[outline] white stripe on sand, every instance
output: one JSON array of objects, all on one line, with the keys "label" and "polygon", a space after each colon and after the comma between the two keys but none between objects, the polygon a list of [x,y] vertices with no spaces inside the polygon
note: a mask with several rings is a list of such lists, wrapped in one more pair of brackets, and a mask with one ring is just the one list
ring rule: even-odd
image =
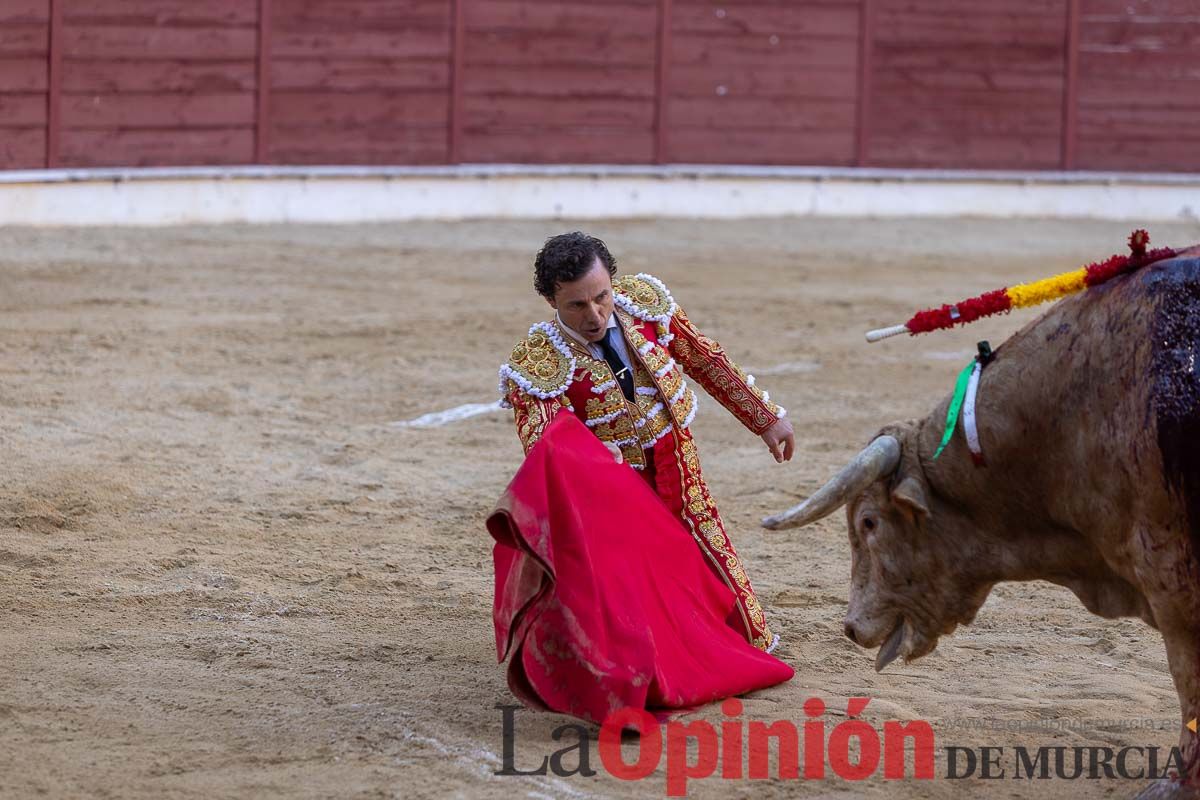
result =
[{"label": "white stripe on sand", "polygon": [[756,375],[779,375],[799,373],[806,373],[820,370],[822,366],[819,362],[813,361],[796,361],[784,363],[769,367],[754,369],[748,369],[747,371]]},{"label": "white stripe on sand", "polygon": [[497,401],[490,403],[474,403],[462,405],[442,411],[429,413],[411,420],[397,421],[390,423],[390,427],[401,428],[417,428],[438,427],[450,423],[493,412],[504,410]]},{"label": "white stripe on sand", "polygon": [[[447,744],[433,737],[422,735],[410,729],[402,727],[400,733],[402,740],[419,744],[432,748],[446,758],[455,760],[462,767],[472,772],[481,779],[488,782],[496,780],[494,766],[503,766],[502,758],[484,747],[467,747]],[[520,779],[550,793],[545,795],[535,791],[528,792],[529,796],[559,798],[566,797],[586,799],[599,797],[589,792],[577,789],[565,781],[556,777],[526,775],[522,775]]]}]

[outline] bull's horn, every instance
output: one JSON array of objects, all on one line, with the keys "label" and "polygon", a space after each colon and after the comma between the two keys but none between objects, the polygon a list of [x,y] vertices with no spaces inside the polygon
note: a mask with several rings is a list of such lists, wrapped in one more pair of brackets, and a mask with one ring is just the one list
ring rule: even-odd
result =
[{"label": "bull's horn", "polygon": [[901,449],[897,439],[888,434],[876,438],[825,485],[805,501],[780,514],[765,518],[762,522],[763,527],[774,529],[807,525],[828,515],[846,503],[855,495],[880,478],[893,472],[899,464]]}]

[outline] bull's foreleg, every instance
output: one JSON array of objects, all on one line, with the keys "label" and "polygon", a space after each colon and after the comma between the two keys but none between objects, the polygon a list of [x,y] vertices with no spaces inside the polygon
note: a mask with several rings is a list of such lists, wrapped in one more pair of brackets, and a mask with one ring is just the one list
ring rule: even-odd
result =
[{"label": "bull's foreleg", "polygon": [[1165,619],[1161,609],[1155,609],[1155,615],[1162,626],[1169,666],[1180,701],[1182,717],[1182,727],[1180,739],[1180,753],[1182,757],[1182,768],[1179,775],[1157,781],[1138,794],[1136,800],[1200,800],[1200,737],[1187,727],[1188,722],[1200,716],[1200,631],[1192,619],[1182,626],[1178,616]]},{"label": "bull's foreleg", "polygon": [[1169,526],[1157,527],[1147,526],[1133,532],[1130,540],[1138,543],[1135,559],[1135,583],[1140,586],[1153,613],[1154,620],[1164,639],[1169,668],[1180,703],[1181,725],[1179,744],[1182,764],[1178,777],[1153,788],[1159,792],[1173,787],[1174,793],[1149,795],[1155,797],[1200,798],[1200,737],[1186,726],[1189,722],[1200,717],[1200,567],[1191,550],[1189,529]]},{"label": "bull's foreleg", "polygon": [[1200,791],[1200,736],[1188,727],[1189,723],[1200,718],[1200,625],[1193,617],[1180,627],[1172,626],[1163,630],[1170,670],[1179,697],[1181,709],[1181,727],[1180,750],[1183,762],[1181,777],[1184,783]]},{"label": "bull's foreleg", "polygon": [[[1186,586],[1176,582],[1172,591],[1150,592],[1148,598],[1164,640],[1169,667],[1180,703],[1181,717],[1181,731],[1179,743],[1182,764],[1178,775],[1149,787],[1139,798],[1180,800],[1200,798],[1200,736],[1189,729],[1188,723],[1200,717],[1200,601],[1200,594],[1195,587]],[[1160,572],[1159,577],[1176,575],[1174,570]]]}]

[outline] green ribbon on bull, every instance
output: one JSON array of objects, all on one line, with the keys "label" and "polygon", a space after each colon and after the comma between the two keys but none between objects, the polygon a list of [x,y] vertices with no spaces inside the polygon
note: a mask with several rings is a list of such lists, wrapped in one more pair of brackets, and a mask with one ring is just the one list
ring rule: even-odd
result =
[{"label": "green ribbon on bull", "polygon": [[936,460],[951,440],[959,418],[970,379],[977,360],[973,359],[959,374],[953,396],[947,412],[946,425],[940,445],[932,457]]}]

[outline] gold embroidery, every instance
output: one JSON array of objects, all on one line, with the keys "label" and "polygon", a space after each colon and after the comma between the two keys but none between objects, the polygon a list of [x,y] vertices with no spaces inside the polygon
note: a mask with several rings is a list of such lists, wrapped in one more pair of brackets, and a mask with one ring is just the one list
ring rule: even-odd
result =
[{"label": "gold embroidery", "polygon": [[661,399],[658,393],[658,388],[650,378],[648,373],[638,363],[634,370],[635,391],[636,404],[643,415],[647,414]]},{"label": "gold embroidery", "polygon": [[682,309],[677,309],[674,316],[674,329],[677,335],[672,344],[672,349],[683,370],[701,384],[704,389],[754,432],[761,434],[778,419],[779,406],[763,399],[763,392],[756,387],[748,385],[748,377],[739,367],[728,359],[720,345],[702,334],[692,325]]},{"label": "gold embroidery", "polygon": [[765,399],[767,394],[756,385],[748,383],[749,377],[737,364],[730,362],[730,366],[740,382],[744,384],[746,387],[759,401],[764,403],[770,412],[774,415],[778,415],[779,411],[779,406],[772,401]]},{"label": "gold embroidery", "polygon": [[515,346],[508,361],[513,371],[529,382],[534,389],[547,393],[562,391],[572,376],[570,360],[563,355],[543,331],[535,330],[532,334]]},{"label": "gold embroidery", "polygon": [[[684,384],[684,375],[677,363],[657,379],[651,374],[659,372],[672,361],[671,353],[660,344],[647,339],[630,316],[621,312],[617,317],[627,329],[627,338],[638,354],[635,360],[635,386],[655,389],[655,394],[639,394],[637,398],[638,407],[648,418],[639,430],[639,434],[646,445],[656,440],[672,422],[681,427],[688,421],[695,404],[695,395],[689,390],[680,392]],[[660,402],[663,408],[655,410],[654,406]]]},{"label": "gold embroidery", "polygon": [[746,627],[748,640],[761,649],[766,649],[774,639],[766,622],[764,613],[738,557],[727,538],[722,521],[700,473],[697,450],[688,433],[684,432],[679,438],[677,454],[684,487],[684,518],[704,549],[720,568],[727,584],[734,591]]},{"label": "gold embroidery", "polygon": [[[668,399],[675,397],[683,384],[684,378],[681,370],[674,368],[666,373],[659,381],[663,394]],[[676,399],[677,404],[682,398]]]},{"label": "gold embroidery", "polygon": [[624,461],[631,466],[638,468],[644,468],[646,464],[646,459],[644,451],[639,442],[635,442],[620,447]]},{"label": "gold embroidery", "polygon": [[560,408],[570,408],[570,402],[563,395],[548,401],[539,399],[525,393],[510,379],[508,383],[508,397],[513,407],[517,435],[525,453],[529,452],[541,437],[546,426]]},{"label": "gold embroidery", "polygon": [[613,281],[614,291],[623,295],[627,298],[650,318],[661,316],[670,312],[671,308],[669,297],[656,286],[649,282],[632,275],[624,275]]},{"label": "gold embroidery", "polygon": [[623,414],[610,421],[598,423],[590,427],[597,437],[606,442],[615,442],[635,436],[634,424],[629,414]]},{"label": "gold embroidery", "polygon": [[647,446],[656,441],[666,430],[671,425],[671,421],[665,410],[659,410],[645,421],[642,427],[639,430],[639,435],[641,439]]},{"label": "gold embroidery", "polygon": [[[640,353],[648,340],[637,326],[630,319],[630,324],[626,326],[625,331],[628,344]],[[622,319],[619,315],[618,320]]]},{"label": "gold embroidery", "polygon": [[642,359],[646,369],[650,371],[652,375],[658,375],[672,360],[670,355],[665,349],[655,343],[645,354]]},{"label": "gold embroidery", "polygon": [[619,388],[607,390],[603,395],[596,396],[588,399],[585,408],[586,419],[590,421],[608,416],[612,414],[621,412],[626,406],[625,399]]},{"label": "gold embroidery", "polygon": [[680,428],[686,428],[694,409],[696,400],[694,393],[688,388],[677,401],[670,406],[669,412]]},{"label": "gold embroidery", "polygon": [[518,435],[528,453],[546,425],[546,415],[540,403],[531,403],[527,413],[518,425]]}]

